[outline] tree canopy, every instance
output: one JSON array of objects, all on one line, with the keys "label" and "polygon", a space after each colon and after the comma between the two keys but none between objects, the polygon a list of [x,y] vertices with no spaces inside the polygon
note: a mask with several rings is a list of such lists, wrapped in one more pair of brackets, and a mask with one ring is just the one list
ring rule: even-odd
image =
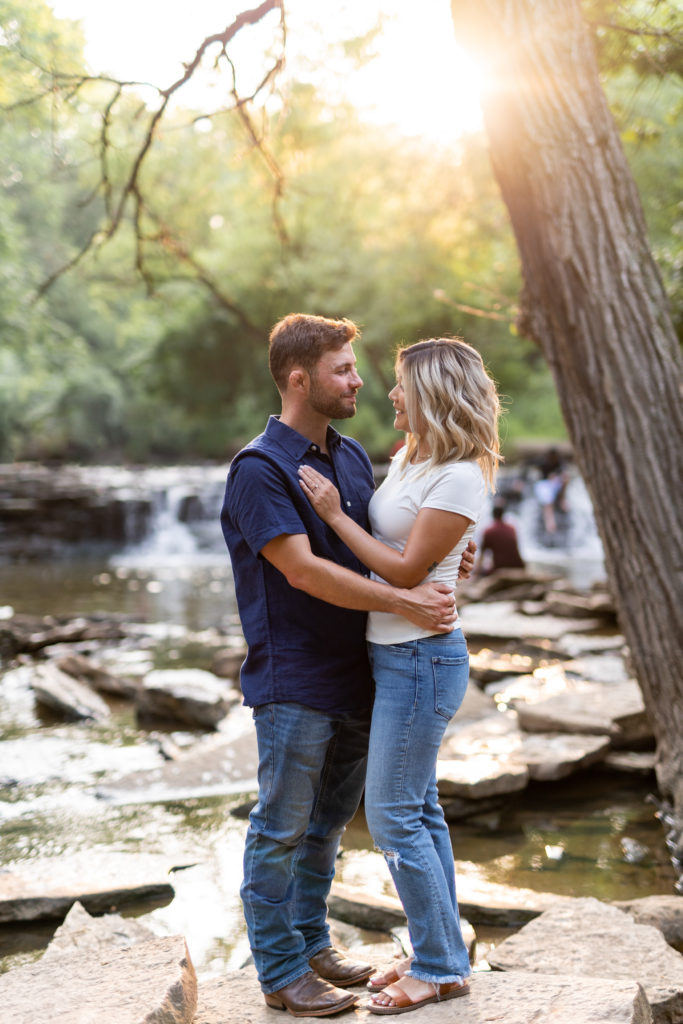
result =
[{"label": "tree canopy", "polygon": [[[269,101],[239,94],[231,76],[230,39],[213,38],[230,86],[226,110],[195,110],[165,101],[164,91],[98,77],[85,66],[82,35],[73,23],[55,18],[45,0],[0,0],[0,224],[0,457],[155,459],[226,458],[257,431],[278,403],[266,367],[266,338],[274,320],[295,309],[351,317],[363,327],[359,359],[366,384],[354,432],[380,458],[393,442],[385,395],[392,378],[393,351],[399,342],[446,333],[462,334],[482,351],[507,402],[506,450],[527,438],[560,438],[564,432],[553,384],[539,350],[515,328],[520,277],[518,256],[482,135],[464,136],[456,146],[433,147],[362,122],[352,107],[320,95],[310,82],[291,80],[282,72],[280,4],[261,4],[273,22],[273,55],[253,89]],[[642,4],[595,1],[585,6],[599,41],[604,81],[645,206],[654,252],[666,283],[679,333],[683,328],[681,175],[681,44],[672,4],[646,4],[652,35],[642,35]],[[364,51],[362,42],[346,47],[351,67]],[[138,175],[127,193],[136,159],[149,139]]]}]

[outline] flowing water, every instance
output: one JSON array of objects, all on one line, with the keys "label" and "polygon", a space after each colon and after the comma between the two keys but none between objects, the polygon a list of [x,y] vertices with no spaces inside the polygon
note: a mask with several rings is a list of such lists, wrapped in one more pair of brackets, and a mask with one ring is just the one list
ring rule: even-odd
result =
[{"label": "flowing water", "polygon": [[[176,895],[168,905],[134,908],[158,934],[185,933],[198,974],[205,977],[242,965],[248,954],[238,895],[245,821],[240,809],[252,793],[151,804],[112,805],[94,795],[98,781],[161,763],[158,744],[136,721],[129,703],[111,700],[112,717],[106,724],[86,725],[60,721],[37,709],[20,667],[0,678],[0,831],[0,865],[83,850],[160,853],[177,868],[172,875]],[[145,541],[118,551],[77,551],[59,561],[0,564],[0,616],[15,612],[38,615],[123,614],[132,622],[147,622],[146,630],[118,645],[117,657],[133,675],[155,667],[209,667],[214,650],[239,629],[232,579],[217,520],[223,481],[223,471],[187,470],[159,470],[135,484],[155,494],[153,529]],[[458,876],[528,889],[619,900],[672,891],[675,879],[649,797],[653,779],[628,779],[595,770],[559,783],[536,784],[494,813],[451,826]],[[579,525],[575,545],[544,552],[533,545],[534,510],[522,504],[516,513],[523,553],[536,564],[578,566],[584,583],[602,576],[602,559],[584,491],[577,484],[572,498]],[[388,871],[371,844],[361,811],[346,833],[337,875],[343,882],[374,891],[392,892]],[[37,958],[56,927],[51,923],[0,928],[0,971]],[[203,497],[204,514],[188,525],[177,518],[190,481],[196,491],[196,473],[207,473]],[[188,745],[194,736],[180,730],[172,734],[178,745]],[[481,929],[482,952],[497,935]]]}]

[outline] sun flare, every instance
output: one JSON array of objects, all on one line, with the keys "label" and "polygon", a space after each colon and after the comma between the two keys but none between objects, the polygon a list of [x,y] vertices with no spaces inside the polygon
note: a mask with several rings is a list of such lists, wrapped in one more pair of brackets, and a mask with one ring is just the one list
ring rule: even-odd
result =
[{"label": "sun flare", "polygon": [[[391,6],[378,0],[348,0],[323,11],[318,0],[287,0],[287,73],[315,81],[323,92],[329,88],[337,98],[349,99],[363,117],[375,123],[391,125],[407,136],[421,136],[430,142],[450,143],[464,133],[480,130],[482,122],[479,100],[481,81],[475,65],[456,44],[447,0],[426,0],[418,6],[411,0],[396,0]],[[194,0],[191,20],[182,6],[169,6],[160,27],[157,0],[119,0],[115,19],[106,6],[87,0],[51,0],[56,15],[81,21],[86,41],[86,55],[94,73],[104,72],[163,85],[171,82],[205,36],[224,28],[248,4],[232,0]],[[371,60],[349,72],[349,63],[333,79],[329,74],[330,48],[373,31],[378,24],[382,26],[370,46]],[[236,63],[244,74],[261,60],[266,34],[250,33],[237,51]],[[196,104],[198,97],[195,83],[178,96],[181,103]],[[210,105],[221,91],[214,77],[213,88],[204,87]]]}]

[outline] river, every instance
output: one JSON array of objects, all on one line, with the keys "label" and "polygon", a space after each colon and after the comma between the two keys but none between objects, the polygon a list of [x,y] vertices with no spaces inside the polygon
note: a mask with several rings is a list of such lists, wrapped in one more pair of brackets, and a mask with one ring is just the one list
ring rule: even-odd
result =
[{"label": "river", "polygon": [[[13,779],[0,791],[0,864],[89,850],[161,853],[181,869],[172,875],[176,896],[168,905],[136,909],[155,932],[185,934],[198,973],[204,978],[242,965],[248,953],[238,894],[245,820],[233,814],[251,795],[115,806],[95,797],[95,787],[100,780],[158,763],[158,750],[125,702],[112,702],[112,719],[105,725],[85,726],[56,719],[37,709],[28,690],[10,673],[0,680],[0,780]],[[162,468],[136,477],[136,486],[154,493],[154,525],[144,541],[115,550],[75,547],[65,559],[0,564],[0,616],[14,612],[38,615],[119,614],[148,625],[145,643],[129,644],[122,653],[132,675],[154,667],[191,665],[208,669],[214,650],[240,631],[231,574],[217,519],[223,484],[222,469]],[[623,778],[597,771],[558,783],[536,784],[495,812],[451,826],[458,876],[538,890],[619,900],[672,891],[673,875],[659,825],[646,798],[654,786],[653,779]],[[575,480],[569,495],[576,519],[562,546],[544,549],[533,537],[538,510],[525,498],[514,513],[523,552],[532,564],[562,567],[584,586],[604,575],[601,553],[584,487]],[[361,811],[346,833],[338,873],[343,882],[389,893],[393,890],[383,859],[373,851]],[[38,958],[55,924],[0,928],[0,971]],[[190,482],[195,489],[198,474],[204,478],[203,515],[184,523],[177,514]],[[488,928],[480,932],[480,958],[497,935]],[[172,736],[181,746],[192,742],[192,735],[179,729]]]}]

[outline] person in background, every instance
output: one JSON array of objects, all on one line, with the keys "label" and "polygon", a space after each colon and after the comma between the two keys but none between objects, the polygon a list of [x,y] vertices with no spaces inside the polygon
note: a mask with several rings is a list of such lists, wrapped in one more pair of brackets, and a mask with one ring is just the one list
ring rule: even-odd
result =
[{"label": "person in background", "polygon": [[248,650],[240,675],[245,704],[252,707],[258,746],[258,800],[252,811],[246,839],[241,893],[250,946],[266,1005],[300,1016],[329,1016],[354,1005],[358,997],[345,988],[364,982],[372,972],[371,965],[348,957],[332,946],[326,905],[342,833],[359,806],[365,780],[373,689],[365,637],[368,611],[400,615],[417,629],[434,635],[451,630],[456,614],[452,585],[429,581],[419,586],[391,586],[369,578],[368,569],[320,519],[301,490],[297,473],[301,465],[317,468],[321,477],[337,484],[348,515],[363,533],[368,527],[367,508],[374,489],[372,467],[360,444],[330,427],[330,420],[353,417],[361,383],[352,345],[359,332],[353,322],[295,313],[277,323],[270,334],[269,365],[282,399],[282,415],[269,418],[265,431],[237,454],[229,469],[221,520],[232,564],[238,607]]},{"label": "person in background", "polygon": [[[413,957],[370,978],[370,1012],[380,1015],[402,1013],[468,993],[469,957],[460,927],[451,839],[437,794],[436,761],[446,727],[462,702],[469,681],[467,644],[456,620],[448,633],[410,622],[400,611],[370,611],[367,634],[375,689],[366,781],[365,814],[374,843],[382,851],[407,916]],[[404,588],[431,580],[455,589],[461,555],[479,520],[487,489],[492,491],[499,457],[497,392],[477,351],[460,339],[424,340],[399,351],[396,366],[397,383],[389,395],[395,410],[394,428],[408,433],[406,446],[393,457],[387,478],[369,501],[371,536],[350,516],[332,482],[310,466],[300,467],[301,486],[316,511],[360,561],[372,570],[373,578]]]},{"label": "person in background", "polygon": [[513,524],[504,519],[505,507],[504,502],[494,502],[492,509],[493,522],[484,531],[480,548],[480,556],[475,571],[475,575],[487,575],[499,569],[508,568],[525,568],[525,563],[519,551],[517,533]]},{"label": "person in background", "polygon": [[561,454],[557,448],[551,447],[545,454],[540,464],[541,478],[534,484],[534,495],[541,509],[543,529],[550,539],[559,532],[558,516],[565,517],[567,512],[566,491],[569,478]]}]

